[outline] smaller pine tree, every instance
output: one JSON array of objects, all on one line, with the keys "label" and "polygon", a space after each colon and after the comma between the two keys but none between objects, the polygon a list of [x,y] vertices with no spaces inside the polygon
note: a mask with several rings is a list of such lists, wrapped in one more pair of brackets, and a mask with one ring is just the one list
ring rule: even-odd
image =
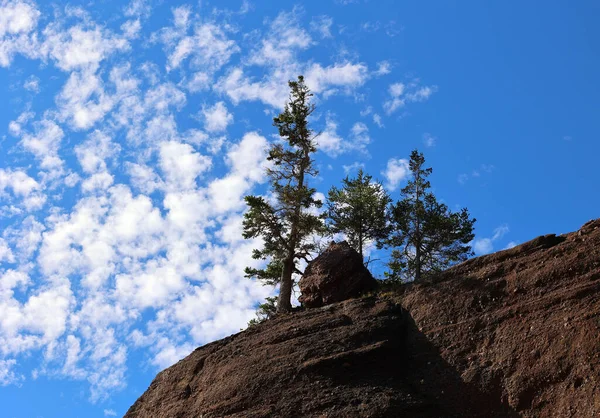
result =
[{"label": "smaller pine tree", "polygon": [[389,231],[386,214],[388,205],[392,202],[381,183],[372,181],[372,177],[360,169],[356,178],[345,178],[341,189],[333,187],[329,190],[327,204],[328,224],[329,230],[333,233],[343,233],[347,236],[349,244],[363,256],[365,243],[384,239],[388,235]]},{"label": "smaller pine tree", "polygon": [[276,313],[277,309],[277,297],[267,297],[264,303],[259,305],[256,311],[256,318],[250,320],[247,326],[252,326],[257,325],[269,319]]},{"label": "smaller pine tree", "polygon": [[391,207],[391,219],[392,233],[388,238],[380,241],[379,246],[392,247],[391,260],[388,265],[391,270],[386,274],[390,279],[403,281],[413,279],[418,282],[427,274],[440,271],[455,263],[463,261],[473,254],[469,244],[474,237],[473,229],[476,219],[471,219],[466,208],[457,213],[450,211],[446,204],[440,203],[430,190],[431,186],[427,178],[432,172],[432,168],[424,168],[425,157],[415,149],[411,154],[409,166],[412,177],[401,191],[402,199]]}]

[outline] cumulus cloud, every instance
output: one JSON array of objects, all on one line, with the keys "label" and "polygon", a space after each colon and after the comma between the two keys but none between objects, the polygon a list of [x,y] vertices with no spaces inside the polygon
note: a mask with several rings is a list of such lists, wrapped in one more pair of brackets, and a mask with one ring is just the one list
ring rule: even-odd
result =
[{"label": "cumulus cloud", "polygon": [[22,147],[27,151],[33,154],[40,163],[39,167],[49,173],[50,179],[54,179],[63,173],[63,161],[59,155],[59,150],[64,136],[64,132],[56,122],[52,120],[44,119],[34,124],[35,131],[32,133],[26,133],[22,136],[21,143]]},{"label": "cumulus cloud", "polygon": [[204,108],[202,111],[203,118],[205,123],[205,127],[206,131],[211,132],[220,132],[226,130],[228,126],[233,120],[233,115],[229,113],[223,101],[216,103],[213,107]]},{"label": "cumulus cloud", "polygon": [[[335,95],[347,95],[347,102],[366,100],[361,88],[371,80],[389,73],[390,65],[384,61],[372,64],[340,50],[333,60],[305,61],[302,56],[321,42],[330,42],[334,35],[333,19],[327,16],[305,19],[301,7],[277,14],[257,31],[244,32],[234,19],[251,8],[246,1],[238,12],[216,10],[209,15],[197,6],[174,6],[170,23],[146,37],[144,27],[152,11],[151,1],[135,0],[121,6],[122,18],[100,23],[84,7],[53,7],[54,14],[41,16],[47,5],[29,0],[0,0],[0,67],[15,65],[14,72],[24,77],[14,85],[27,100],[42,89],[45,97],[30,104],[15,100],[17,118],[7,123],[6,163],[0,170],[0,216],[4,225],[0,239],[0,385],[19,384],[27,375],[61,377],[87,382],[91,401],[100,402],[127,384],[127,360],[132,347],[143,348],[145,365],[165,368],[198,345],[237,331],[254,316],[255,305],[274,291],[242,276],[244,267],[261,265],[250,256],[258,242],[241,238],[245,196],[265,182],[266,154],[270,144],[258,126],[226,136],[234,120],[245,123],[235,112],[239,103],[251,101],[267,105],[266,114],[282,107],[288,97],[287,81],[303,73],[319,104]],[[353,152],[367,157],[371,138],[368,120],[337,120],[334,114],[325,115],[319,148],[331,157]],[[385,172],[389,187],[396,188],[406,175],[405,160],[391,159]],[[401,93],[387,99],[406,102],[424,100],[427,93],[409,83]],[[164,58],[142,53],[146,47],[163,48]],[[375,125],[383,126],[381,117],[365,102],[371,118]],[[36,369],[24,372],[20,358],[30,358]],[[18,56],[35,61],[25,71]],[[348,171],[358,168],[360,163],[342,166]],[[240,45],[252,45],[243,52]]]},{"label": "cumulus cloud", "polygon": [[313,42],[308,32],[301,27],[299,23],[300,8],[296,8],[290,12],[280,12],[278,16],[270,23],[269,32],[261,41],[259,47],[251,53],[248,64],[274,66],[281,66],[296,60],[295,56],[297,52],[309,48]]},{"label": "cumulus cloud", "polygon": [[173,9],[173,26],[164,28],[152,38],[162,43],[167,54],[167,72],[178,68],[190,58],[190,68],[198,70],[203,70],[211,72],[218,70],[229,61],[232,55],[240,51],[235,41],[228,38],[226,26],[221,26],[212,22],[200,23],[194,21],[194,16],[190,6],[180,6]]},{"label": "cumulus cloud", "polygon": [[129,45],[126,39],[121,38],[98,25],[84,21],[67,29],[62,28],[62,22],[57,22],[48,26],[43,32],[45,39],[41,47],[41,52],[44,56],[48,56],[56,62],[57,67],[64,71],[69,71],[80,69],[96,70],[101,62],[113,53],[127,49]]},{"label": "cumulus cloud", "polygon": [[29,211],[39,209],[45,204],[46,197],[43,193],[43,188],[36,180],[31,177],[23,170],[14,170],[0,169],[0,197],[15,205],[7,208],[5,205],[3,212],[7,209],[11,212],[18,211],[19,206]]},{"label": "cumulus cloud", "polygon": [[32,31],[36,28],[40,13],[34,2],[26,0],[11,1],[7,0],[0,0],[0,66],[5,67],[10,65],[15,54],[20,53],[30,57],[36,56],[37,52],[36,48],[37,40]]},{"label": "cumulus cloud", "polygon": [[204,172],[210,169],[212,162],[209,157],[201,155],[193,150],[192,145],[171,141],[160,144],[160,166],[164,176],[165,182],[170,189],[192,189],[196,187],[195,179]]},{"label": "cumulus cloud", "polygon": [[333,157],[337,156],[342,152],[343,144],[344,140],[337,134],[337,130],[338,126],[334,119],[332,115],[327,115],[325,128],[317,137],[318,149],[324,152]]},{"label": "cumulus cloud", "polygon": [[368,155],[367,148],[371,141],[368,128],[364,123],[358,122],[353,125],[347,138],[343,138],[337,134],[338,125],[335,119],[334,115],[328,114],[326,117],[325,129],[320,132],[316,138],[318,145],[318,149],[330,156],[335,158],[339,155],[350,152],[357,152]]},{"label": "cumulus cloud", "polygon": [[366,81],[368,73],[368,67],[361,63],[353,63],[348,62],[344,63],[337,63],[323,68],[320,64],[313,64],[305,70],[306,83],[310,86],[313,91],[318,92],[324,92],[332,88],[354,88],[360,86]]},{"label": "cumulus cloud", "polygon": [[381,172],[386,180],[386,188],[392,191],[397,189],[400,183],[408,177],[410,173],[409,165],[409,161],[406,159],[392,158],[388,160],[387,165],[385,170]]}]

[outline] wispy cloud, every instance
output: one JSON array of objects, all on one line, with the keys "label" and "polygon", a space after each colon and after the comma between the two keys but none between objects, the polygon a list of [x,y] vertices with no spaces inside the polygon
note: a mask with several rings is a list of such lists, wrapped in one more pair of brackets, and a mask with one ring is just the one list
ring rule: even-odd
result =
[{"label": "wispy cloud", "polygon": [[[472,244],[474,250],[477,255],[481,255],[488,254],[494,251],[494,247],[496,242],[500,240],[510,231],[508,225],[504,224],[505,225],[501,225],[494,229],[492,236],[487,238],[479,238],[474,240]],[[510,242],[506,248],[510,248],[515,245],[517,245],[512,242]]]}]

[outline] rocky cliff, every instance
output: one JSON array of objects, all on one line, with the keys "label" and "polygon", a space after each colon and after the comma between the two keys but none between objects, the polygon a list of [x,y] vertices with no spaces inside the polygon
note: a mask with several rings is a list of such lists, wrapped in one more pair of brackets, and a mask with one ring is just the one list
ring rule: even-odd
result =
[{"label": "rocky cliff", "polygon": [[546,235],[509,250],[470,260],[448,270],[432,283],[404,286],[396,292],[369,296],[278,317],[240,333],[197,349],[187,357],[159,374],[148,389],[127,412],[127,417],[349,417],[548,416],[567,417],[596,416],[600,411],[600,219],[586,224],[577,232],[560,236]]}]

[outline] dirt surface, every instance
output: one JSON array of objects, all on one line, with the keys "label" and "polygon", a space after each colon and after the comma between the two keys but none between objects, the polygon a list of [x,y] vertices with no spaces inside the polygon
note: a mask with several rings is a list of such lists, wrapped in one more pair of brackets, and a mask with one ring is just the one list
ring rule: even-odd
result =
[{"label": "dirt surface", "polygon": [[127,413],[126,417],[443,417],[461,416],[590,417],[600,414],[600,219],[584,225],[579,232],[558,236],[543,236],[515,248],[468,261],[445,272],[433,283],[403,286],[398,292],[352,300],[280,316],[238,334],[199,348],[180,362],[160,373]]}]

